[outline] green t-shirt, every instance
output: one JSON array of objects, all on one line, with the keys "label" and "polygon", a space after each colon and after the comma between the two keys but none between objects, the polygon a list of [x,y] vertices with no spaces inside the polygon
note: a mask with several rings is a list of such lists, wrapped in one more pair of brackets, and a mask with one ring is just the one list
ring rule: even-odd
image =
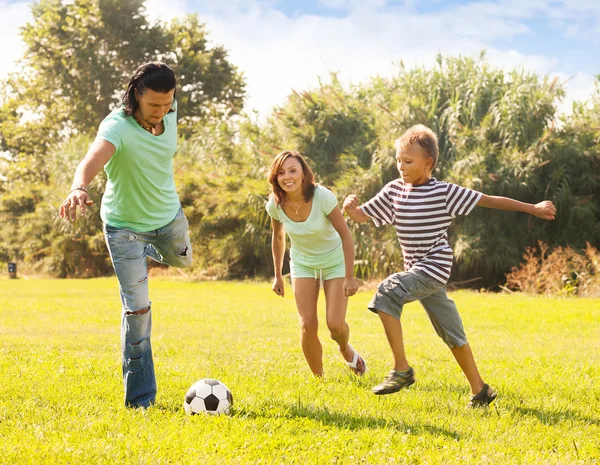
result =
[{"label": "green t-shirt", "polygon": [[331,191],[321,185],[317,185],[314,194],[311,211],[306,221],[296,222],[290,219],[285,213],[281,207],[277,205],[272,195],[266,205],[267,212],[274,219],[282,223],[290,238],[291,246],[290,256],[292,261],[297,264],[317,269],[322,269],[337,265],[343,262],[344,258],[341,238],[327,217],[338,204],[337,199]]},{"label": "green t-shirt", "polygon": [[100,125],[97,138],[108,141],[115,146],[116,151],[104,168],[107,175],[107,181],[100,212],[102,220],[113,227],[126,228],[138,232],[146,232],[160,228],[171,222],[177,214],[180,204],[176,191],[173,173],[173,159],[177,146],[177,111],[169,112],[164,118],[164,132],[158,136],[152,135],[139,126],[131,116],[127,116],[123,109],[116,109],[105,118]]}]

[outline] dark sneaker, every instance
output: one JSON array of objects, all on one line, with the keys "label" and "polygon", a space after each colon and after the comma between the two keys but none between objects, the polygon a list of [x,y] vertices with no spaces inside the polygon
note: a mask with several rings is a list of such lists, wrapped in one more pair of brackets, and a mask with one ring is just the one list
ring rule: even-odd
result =
[{"label": "dark sneaker", "polygon": [[472,395],[470,400],[467,406],[469,408],[477,408],[486,407],[497,398],[497,393],[485,383],[481,391],[475,395]]},{"label": "dark sneaker", "polygon": [[372,388],[372,392],[377,395],[381,395],[394,393],[415,383],[415,378],[413,369],[410,366],[408,370],[401,372],[392,369],[384,379],[382,383]]}]

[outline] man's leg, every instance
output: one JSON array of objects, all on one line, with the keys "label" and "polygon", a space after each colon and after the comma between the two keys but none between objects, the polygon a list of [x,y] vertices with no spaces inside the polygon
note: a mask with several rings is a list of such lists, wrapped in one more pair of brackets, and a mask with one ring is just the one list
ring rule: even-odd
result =
[{"label": "man's leg", "polygon": [[148,295],[148,290],[146,256],[146,234],[139,234],[123,229],[114,228],[105,226],[105,235],[108,248],[119,283],[123,309],[121,333],[122,359],[122,367],[125,392],[125,405],[133,407],[147,407],[154,403],[157,389],[150,339],[151,333],[151,305]]},{"label": "man's leg", "polygon": [[190,266],[192,262],[192,248],[188,230],[188,222],[181,208],[172,222],[164,227],[157,230],[156,236],[147,248],[147,255],[157,262],[171,266],[182,268]]}]

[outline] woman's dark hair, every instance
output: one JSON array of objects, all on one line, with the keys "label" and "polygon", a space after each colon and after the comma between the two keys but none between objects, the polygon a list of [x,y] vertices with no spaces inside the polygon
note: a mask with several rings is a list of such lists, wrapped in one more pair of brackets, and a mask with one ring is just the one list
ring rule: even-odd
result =
[{"label": "woman's dark hair", "polygon": [[139,95],[143,95],[147,89],[163,93],[167,93],[174,89],[176,95],[176,79],[173,70],[166,64],[159,62],[149,62],[138,67],[130,80],[125,94],[123,98],[123,104],[125,113],[130,116],[138,110],[139,104],[135,95],[136,89]]}]

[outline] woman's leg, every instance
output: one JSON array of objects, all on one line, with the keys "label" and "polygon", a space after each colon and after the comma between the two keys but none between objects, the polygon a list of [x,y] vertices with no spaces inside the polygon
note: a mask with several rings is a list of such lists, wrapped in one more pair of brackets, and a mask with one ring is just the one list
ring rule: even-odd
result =
[{"label": "woman's leg", "polygon": [[323,376],[322,355],[322,347],[318,337],[318,329],[317,306],[319,291],[319,281],[312,278],[294,278],[292,281],[293,290],[297,308],[299,314],[301,329],[301,340],[303,352],[310,368],[315,376]]},{"label": "woman's leg", "polygon": [[326,321],[332,339],[337,342],[340,351],[342,355],[347,362],[352,362],[354,353],[349,346],[349,327],[345,320],[347,309],[348,298],[344,296],[343,287],[344,278],[335,278],[324,281],[324,287],[326,302]]}]

